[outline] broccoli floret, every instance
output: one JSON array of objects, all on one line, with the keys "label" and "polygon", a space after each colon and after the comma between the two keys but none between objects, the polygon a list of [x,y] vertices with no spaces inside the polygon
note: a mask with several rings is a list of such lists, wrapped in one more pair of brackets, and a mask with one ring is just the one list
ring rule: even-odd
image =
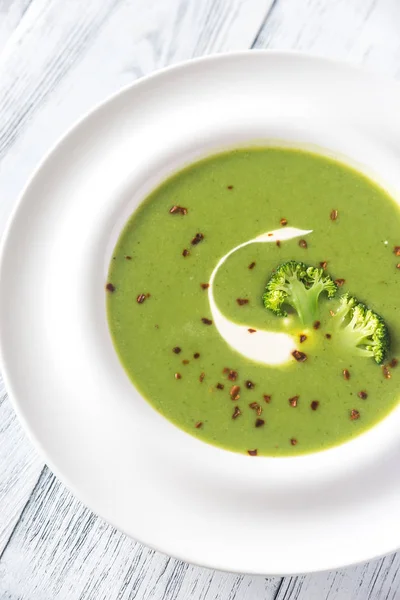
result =
[{"label": "broccoli floret", "polygon": [[283,305],[289,305],[295,309],[303,325],[310,326],[318,319],[318,303],[320,294],[325,291],[330,299],[336,294],[337,286],[330,276],[325,274],[324,269],[308,266],[303,263],[292,260],[284,263],[275,269],[266,286],[263,298],[264,306],[279,316],[288,316]]},{"label": "broccoli floret", "polygon": [[340,304],[334,318],[336,327],[340,335],[340,342],[344,344],[358,356],[373,357],[378,364],[382,364],[388,352],[390,344],[390,336],[385,322],[381,316],[357,300],[355,297],[346,294],[340,297]]}]

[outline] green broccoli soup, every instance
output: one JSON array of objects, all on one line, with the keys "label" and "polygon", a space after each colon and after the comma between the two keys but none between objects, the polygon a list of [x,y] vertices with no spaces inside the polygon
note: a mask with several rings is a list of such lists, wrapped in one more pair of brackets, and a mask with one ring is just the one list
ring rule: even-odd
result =
[{"label": "green broccoli soup", "polygon": [[388,415],[399,400],[397,357],[400,353],[400,209],[387,193],[364,175],[335,160],[303,150],[270,147],[240,149],[216,155],[191,165],[168,179],[145,200],[128,221],[115,248],[106,285],[108,320],[115,348],[130,379],[150,404],[170,421],[201,440],[226,449],[255,456],[290,456],[323,450],[356,437]]}]

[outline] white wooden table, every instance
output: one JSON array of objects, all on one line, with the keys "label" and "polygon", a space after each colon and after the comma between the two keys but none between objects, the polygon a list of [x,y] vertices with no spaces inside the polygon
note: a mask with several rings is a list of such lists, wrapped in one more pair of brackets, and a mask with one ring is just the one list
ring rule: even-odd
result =
[{"label": "white wooden table", "polygon": [[[296,49],[351,61],[400,78],[400,0],[0,0],[0,223],[1,231],[30,172],[62,133],[89,108],[122,86],[162,66],[207,53],[252,48]],[[0,400],[0,600],[125,600],[129,599],[196,600],[391,600],[400,598],[400,554],[348,569],[321,574],[289,578],[239,576],[206,570],[171,559],[136,543],[100,520],[74,498],[45,466],[21,430],[5,391],[2,386]]]}]

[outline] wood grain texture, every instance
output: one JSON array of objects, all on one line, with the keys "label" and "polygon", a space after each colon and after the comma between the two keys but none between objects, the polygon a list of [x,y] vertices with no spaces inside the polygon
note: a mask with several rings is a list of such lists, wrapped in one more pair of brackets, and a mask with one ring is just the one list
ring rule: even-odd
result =
[{"label": "wood grain texture", "polygon": [[19,24],[25,13],[31,3],[31,0],[0,0],[0,54],[11,35]]},{"label": "wood grain texture", "polygon": [[374,70],[400,78],[400,38],[399,34],[400,14],[400,2],[396,0],[277,0],[259,35],[255,47],[262,48],[299,50],[337,59],[344,60],[365,65]]},{"label": "wood grain texture", "polygon": [[9,402],[2,382],[0,379],[0,557],[37,480],[43,467],[42,462],[23,433]]},{"label": "wood grain texture", "polygon": [[144,547],[118,532],[95,516],[66,491],[50,472],[46,469],[42,476],[0,563],[0,598],[9,598],[21,600],[52,600],[56,598],[60,600],[82,599],[89,600],[127,600],[131,598],[177,600],[197,599],[206,600],[273,600],[279,583],[279,579],[249,577],[210,571],[174,560]]}]

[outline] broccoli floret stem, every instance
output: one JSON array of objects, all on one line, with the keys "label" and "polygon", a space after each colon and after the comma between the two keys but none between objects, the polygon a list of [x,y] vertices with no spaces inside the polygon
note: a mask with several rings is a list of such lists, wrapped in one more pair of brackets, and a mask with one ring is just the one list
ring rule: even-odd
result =
[{"label": "broccoli floret stem", "polygon": [[373,352],[362,348],[357,347],[354,349],[354,353],[359,356],[369,358],[374,357],[374,353]]},{"label": "broccoli floret stem", "polygon": [[295,309],[300,319],[303,324],[308,324],[312,319],[315,312],[315,306],[310,303],[308,298],[307,297],[307,292],[302,283],[297,280],[293,280],[291,283],[291,290],[289,296],[288,294],[287,303],[289,304]]},{"label": "broccoli floret stem", "polygon": [[336,294],[337,286],[330,276],[325,275],[322,268],[309,267],[303,263],[292,260],[282,264],[275,270],[267,283],[263,298],[264,306],[279,316],[287,316],[284,306],[289,304],[296,312],[302,324],[308,326],[317,320],[318,314],[318,302],[320,294],[324,291],[330,299]]},{"label": "broccoli floret stem", "polygon": [[362,343],[367,344],[372,344],[371,340],[369,340],[367,335],[363,331],[358,332],[354,329],[349,325],[343,328],[341,332],[341,338],[345,344],[346,344],[350,347],[357,346]]},{"label": "broccoli floret stem", "polygon": [[312,325],[317,320],[318,312],[318,302],[320,294],[324,287],[318,283],[314,284],[311,288],[307,289],[297,278],[294,277],[290,279],[290,287],[288,290],[288,296],[286,300],[286,303],[291,305],[296,311],[302,324],[308,326]]}]

